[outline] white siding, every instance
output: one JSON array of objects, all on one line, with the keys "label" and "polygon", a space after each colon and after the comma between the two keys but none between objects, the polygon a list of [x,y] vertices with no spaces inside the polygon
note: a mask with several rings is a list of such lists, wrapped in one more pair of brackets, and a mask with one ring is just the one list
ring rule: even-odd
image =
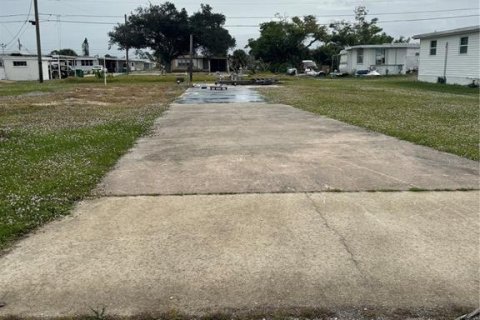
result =
[{"label": "white siding", "polygon": [[344,64],[346,70],[344,71],[352,74],[359,70],[366,70],[375,69],[382,74],[386,74],[388,69],[388,74],[397,74],[401,73],[404,74],[410,70],[418,69],[418,58],[415,54],[419,52],[419,50],[414,48],[385,48],[385,65],[376,65],[376,48],[364,48],[364,54],[363,63],[357,64],[358,48],[354,48],[349,50],[347,56],[347,63]]},{"label": "white siding", "polygon": [[[100,64],[98,59],[97,58],[83,57],[80,56],[76,58],[75,63],[74,69],[79,69],[85,72],[91,72],[94,66],[98,66]],[[82,65],[82,61],[92,61],[88,63],[90,65]]]},{"label": "white siding", "polygon": [[352,68],[351,72],[353,73],[357,71],[358,70],[369,70],[371,65],[375,64],[375,50],[365,48],[364,50],[363,48],[363,63],[357,63],[358,51],[358,49],[354,48],[356,49],[352,49]]},{"label": "white siding", "polygon": [[[32,57],[14,56],[4,57],[4,66],[6,78],[7,80],[18,81],[33,81],[39,79],[38,64],[36,57]],[[45,81],[49,79],[48,60],[43,60],[43,77]],[[14,66],[14,61],[25,61],[27,65],[25,66]]]},{"label": "white siding", "polygon": [[[419,71],[418,79],[421,81],[433,82],[437,82],[438,77],[443,77],[446,52],[446,45],[448,41],[448,49],[446,75],[447,83],[454,84],[460,84],[465,85],[471,83],[473,79],[480,79],[480,49],[479,38],[480,32],[466,34],[449,36],[434,38],[421,39]],[[460,37],[469,36],[468,51],[466,54],[460,54]],[[430,43],[433,39],[437,41],[437,55],[430,55]]]}]

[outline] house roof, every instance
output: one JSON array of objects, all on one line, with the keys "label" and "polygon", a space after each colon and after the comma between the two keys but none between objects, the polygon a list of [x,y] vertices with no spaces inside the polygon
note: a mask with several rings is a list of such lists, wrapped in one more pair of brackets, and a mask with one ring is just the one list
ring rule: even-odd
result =
[{"label": "house roof", "polygon": [[476,25],[476,26],[467,27],[463,28],[452,29],[443,31],[427,33],[415,35],[413,37],[414,39],[418,39],[431,38],[445,36],[463,34],[469,33],[478,32],[480,31],[480,25]]},{"label": "house roof", "polygon": [[[194,59],[227,59],[227,57],[213,56],[209,57],[202,55],[194,55]],[[186,54],[188,55],[181,55],[174,59],[189,59],[190,57],[190,55]]]},{"label": "house roof", "polygon": [[394,48],[392,49],[399,48],[409,48],[413,49],[420,48],[420,45],[415,43],[385,43],[387,44],[367,45],[358,45],[350,47],[345,48],[345,50],[358,49],[383,49]]},{"label": "house roof", "polygon": [[[37,59],[37,55],[29,54],[22,54],[15,53],[11,54],[0,54],[0,58],[4,60],[27,59],[31,60],[34,59],[36,60]],[[51,57],[46,56],[42,56],[42,60],[49,61],[47,60],[51,60]]]}]

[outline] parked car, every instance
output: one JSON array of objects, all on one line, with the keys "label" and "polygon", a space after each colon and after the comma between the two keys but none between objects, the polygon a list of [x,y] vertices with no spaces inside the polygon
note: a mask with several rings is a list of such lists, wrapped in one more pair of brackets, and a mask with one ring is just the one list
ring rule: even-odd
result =
[{"label": "parked car", "polygon": [[317,71],[313,69],[306,69],[305,72],[306,75],[315,77],[319,77],[326,76],[325,72],[323,71]]},{"label": "parked car", "polygon": [[104,71],[104,67],[100,65],[94,65],[91,70],[92,70],[93,73],[99,72],[103,72]]},{"label": "parked car", "polygon": [[286,73],[287,75],[291,75],[292,76],[297,75],[297,71],[298,72],[296,68],[288,68]]},{"label": "parked car", "polygon": [[[60,74],[62,79],[70,77],[75,76],[75,70],[70,66],[61,65],[60,68]],[[58,64],[53,64],[49,67],[51,68],[50,71],[53,79],[58,79],[59,77],[59,75]]]}]

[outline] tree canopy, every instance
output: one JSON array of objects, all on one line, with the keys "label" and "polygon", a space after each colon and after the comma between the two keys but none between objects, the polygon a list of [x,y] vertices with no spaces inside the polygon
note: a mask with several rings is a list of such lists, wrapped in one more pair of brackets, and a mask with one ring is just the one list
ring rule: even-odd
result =
[{"label": "tree canopy", "polygon": [[67,49],[54,50],[49,54],[52,55],[56,55],[73,56],[78,56],[78,55],[73,49],[65,48]]},{"label": "tree canopy", "polygon": [[128,17],[127,23],[117,25],[109,34],[111,44],[117,44],[120,48],[151,49],[158,58],[168,67],[172,59],[189,52],[190,34],[194,34],[194,48],[209,56],[216,55],[225,56],[229,48],[235,47],[235,41],[224,27],[225,21],[225,15],[212,12],[212,8],[207,5],[202,5],[199,11],[190,16],[184,8],[179,10],[170,1],[159,5],[151,4],[147,7],[138,7],[133,14]]},{"label": "tree canopy", "polygon": [[283,20],[264,23],[260,25],[260,37],[256,39],[250,39],[247,46],[254,57],[270,65],[270,71],[284,71],[288,66],[298,66],[303,59],[313,59],[324,64],[331,64],[333,56],[337,55],[344,47],[362,44],[379,44],[396,42],[405,42],[409,40],[402,37],[396,40],[384,32],[377,24],[378,18],[367,19],[368,11],[363,5],[355,9],[355,22],[340,21],[331,24],[327,27],[318,24],[314,16],[294,17],[289,21]]},{"label": "tree canopy", "polygon": [[394,38],[388,35],[377,25],[378,21],[378,18],[373,18],[369,22],[367,18],[368,12],[365,6],[360,6],[355,9],[355,22],[352,23],[344,21],[334,23],[329,26],[332,32],[330,41],[341,47],[365,44],[377,44],[390,43],[394,41]]},{"label": "tree canopy", "polygon": [[260,25],[260,37],[257,39],[249,39],[248,44],[250,48],[250,52],[255,58],[260,59],[270,65],[272,71],[279,71],[286,68],[287,65],[297,65],[304,57],[309,55],[309,49],[313,44],[327,41],[328,37],[327,28],[318,24],[314,16],[307,16],[302,18],[294,17],[291,22],[285,21],[272,21],[264,23]]},{"label": "tree canopy", "polygon": [[234,47],[236,43],[235,39],[231,36],[227,30],[223,28],[226,20],[225,16],[222,14],[212,12],[212,7],[201,4],[201,10],[197,12],[190,17],[190,25],[191,31],[194,37],[194,48],[200,50],[205,56],[225,56],[229,48]]}]

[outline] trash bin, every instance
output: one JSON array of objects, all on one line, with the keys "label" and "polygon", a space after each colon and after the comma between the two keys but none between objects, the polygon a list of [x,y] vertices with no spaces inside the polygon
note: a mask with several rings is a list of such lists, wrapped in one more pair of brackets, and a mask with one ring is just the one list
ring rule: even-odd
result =
[{"label": "trash bin", "polygon": [[84,71],[80,69],[76,69],[75,72],[76,77],[78,77],[83,78],[84,76]]}]

